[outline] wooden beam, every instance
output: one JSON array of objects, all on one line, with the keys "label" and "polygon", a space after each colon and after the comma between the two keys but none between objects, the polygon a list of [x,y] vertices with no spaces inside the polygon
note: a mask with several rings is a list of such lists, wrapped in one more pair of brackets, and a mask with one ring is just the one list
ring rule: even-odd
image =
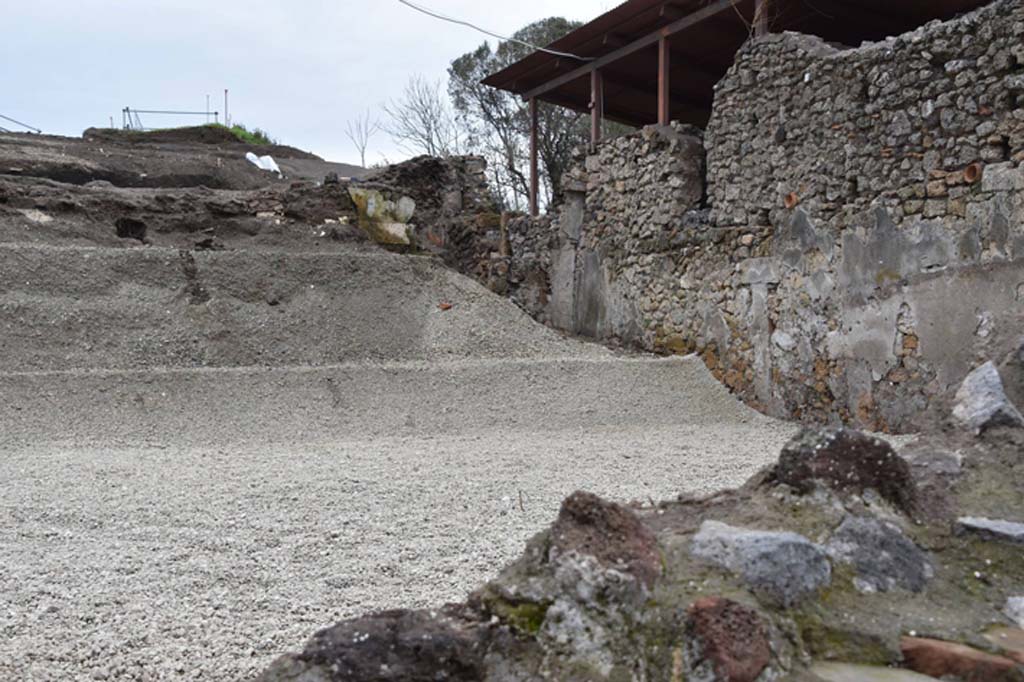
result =
[{"label": "wooden beam", "polygon": [[[885,5],[885,9],[880,8],[878,2],[870,3],[863,3],[858,0],[852,3],[847,0],[830,0],[826,3],[828,7],[824,10],[825,14],[839,13],[843,16],[857,16],[868,19],[872,24],[884,23],[900,28],[901,31],[908,30],[927,21],[928,17],[923,17],[919,14],[900,12],[891,10],[897,10],[901,7],[900,3],[880,3]],[[902,26],[909,26],[904,30]]]},{"label": "wooden beam", "polygon": [[666,127],[670,122],[671,91],[670,86],[671,52],[669,38],[663,37],[659,42],[658,77],[658,124]]},{"label": "wooden beam", "polygon": [[754,31],[755,37],[760,37],[766,35],[769,30],[768,11],[769,13],[769,0],[755,0]]},{"label": "wooden beam", "polygon": [[[609,34],[598,33],[585,40],[574,45],[572,53],[582,55],[591,51],[591,47],[596,44],[600,46],[605,45],[611,46],[611,42],[605,42],[606,36],[612,36],[612,42],[617,37],[621,39],[623,45],[628,44],[625,36],[613,32]],[[530,78],[537,72],[551,67],[552,61],[546,61],[518,74],[513,82],[505,86],[494,86],[507,90],[514,91],[519,83]],[[637,20],[649,16],[652,21],[656,21],[660,16],[661,7],[654,5],[638,14],[630,19]]]},{"label": "wooden beam", "polygon": [[590,105],[591,113],[591,146],[595,148],[601,139],[603,119],[604,97],[603,78],[600,70],[596,69],[591,71],[591,101]]},{"label": "wooden beam", "polygon": [[[838,22],[843,22],[844,26],[857,26],[859,32],[885,26],[887,32],[897,35],[923,23],[925,19],[891,11],[898,3],[888,3],[888,10],[882,10],[875,6],[868,7],[859,2],[851,3],[844,0],[822,0],[821,4],[815,6],[818,17]],[[774,14],[778,22],[787,26],[799,23],[806,15],[801,16],[797,8],[775,1],[763,0],[770,3],[768,15]]]},{"label": "wooden beam", "polygon": [[619,48],[628,44],[628,40],[623,35],[613,32],[611,33],[605,34],[603,39],[602,44],[614,48]]},{"label": "wooden beam", "polygon": [[[658,95],[655,88],[649,86],[639,87],[634,83],[613,77],[607,73],[602,72],[602,80],[606,98],[605,111],[606,117],[610,105],[619,103],[621,94],[627,96],[634,102],[643,102],[646,112],[646,117],[652,123],[657,122],[658,118],[657,106],[658,102]],[[710,112],[710,102],[704,103],[698,102],[685,92],[678,89],[669,91],[668,99],[670,110],[683,108],[694,109],[700,109]]]},{"label": "wooden beam", "polygon": [[539,175],[538,152],[538,127],[539,123],[538,104],[536,99],[531,99],[529,103],[530,125],[530,176],[529,205],[530,215],[536,218],[539,214]]},{"label": "wooden beam", "polygon": [[678,7],[670,4],[666,4],[661,7],[659,11],[659,17],[670,21],[674,21],[686,16],[686,12]]},{"label": "wooden beam", "polygon": [[[608,102],[605,107],[604,115],[605,121],[612,121],[637,128],[655,123],[653,101],[650,109],[646,111],[638,110],[623,106],[617,102]],[[676,105],[673,111],[674,120],[705,127],[708,119],[708,111],[706,107],[698,109],[689,105],[679,106],[680,100],[676,97],[672,102]],[[582,113],[588,113],[589,107],[564,98],[554,93],[549,93],[539,100]],[[646,93],[649,97],[653,99],[653,95]],[[606,81],[605,85],[607,90],[609,84]]]},{"label": "wooden beam", "polygon": [[631,43],[608,54],[593,60],[561,76],[555,78],[523,94],[525,101],[536,97],[582,77],[620,59],[657,43],[662,38],[667,38],[679,32],[691,27],[732,7],[739,0],[719,0],[698,10]]},{"label": "wooden beam", "polygon": [[[694,88],[711,90],[715,84],[719,82],[726,72],[724,68],[717,73],[711,71],[672,50],[670,44],[670,70],[678,69],[686,72],[686,83]],[[621,81],[627,81],[638,87],[649,87],[656,91],[658,82],[657,74],[638,74],[621,69],[616,65],[602,69],[605,75],[606,83],[612,76]],[[655,61],[660,57],[660,53],[655,55]]]},{"label": "wooden beam", "polygon": [[[601,69],[601,77],[604,96],[603,117],[605,121],[612,121],[637,126],[656,124],[658,119],[657,80],[656,75],[643,81],[634,78],[628,73],[616,72],[611,69]],[[694,98],[693,94],[680,86],[689,85],[689,81],[684,82],[679,77],[671,80],[670,98],[670,119],[692,123],[702,119],[706,124],[712,101]],[[588,115],[591,113],[589,86],[586,95],[578,99],[559,90],[550,92],[537,99]]]},{"label": "wooden beam", "polygon": [[[727,70],[727,65],[718,66],[689,55],[682,54],[675,49],[670,40],[669,49],[672,68],[685,71],[687,83],[696,87],[710,89],[721,80]],[[657,81],[657,72],[653,70],[649,72],[639,73],[627,67],[624,61],[601,68],[606,85],[611,78],[637,85],[641,84],[645,87],[651,87],[656,93]],[[659,49],[656,45],[651,54],[651,62],[656,64],[659,56]]]}]

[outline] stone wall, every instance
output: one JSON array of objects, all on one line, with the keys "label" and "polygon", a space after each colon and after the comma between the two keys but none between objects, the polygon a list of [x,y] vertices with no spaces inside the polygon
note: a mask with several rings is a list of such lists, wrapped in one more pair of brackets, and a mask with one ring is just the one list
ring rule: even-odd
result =
[{"label": "stone wall", "polygon": [[377,204],[386,208],[388,199],[397,204],[403,196],[415,204],[412,215],[394,215],[389,219],[410,223],[408,244],[421,251],[437,254],[451,267],[475,277],[501,291],[507,264],[500,259],[491,259],[500,249],[500,218],[486,180],[486,160],[476,156],[457,156],[442,158],[422,156],[375,171],[353,184],[353,193],[380,193],[381,197]]},{"label": "stone wall", "polygon": [[509,233],[513,254],[513,295],[525,308],[552,325],[584,335],[648,345],[664,343],[666,334],[656,322],[667,318],[674,303],[664,289],[661,274],[677,267],[692,250],[681,247],[688,241],[704,239],[706,213],[699,210],[704,194],[704,157],[699,130],[676,124],[665,129],[649,128],[636,135],[620,137],[600,146],[592,156],[580,151],[575,165],[563,180],[563,201],[550,215],[537,220],[521,219],[513,222]]},{"label": "stone wall", "polygon": [[952,22],[935,23],[886,42],[845,50],[796,33],[773,35],[750,42],[717,88],[713,115],[705,134],[677,125],[611,141],[580,161],[567,183],[564,201],[545,220],[512,223],[511,294],[541,319],[565,330],[663,352],[700,352],[713,372],[749,403],[772,414],[814,421],[843,421],[880,430],[910,430],[957,385],[980,358],[1003,356],[1024,330],[1024,2],[1003,0]]}]

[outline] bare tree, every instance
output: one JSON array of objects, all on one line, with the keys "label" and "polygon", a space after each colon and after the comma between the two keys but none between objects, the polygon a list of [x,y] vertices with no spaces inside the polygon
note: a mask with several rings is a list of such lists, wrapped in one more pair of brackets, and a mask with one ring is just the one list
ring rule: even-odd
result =
[{"label": "bare tree", "polygon": [[381,131],[383,127],[379,119],[372,117],[370,111],[366,110],[364,114],[357,118],[348,122],[346,128],[346,135],[352,142],[359,152],[360,158],[360,165],[365,168],[366,166],[366,151],[368,147],[370,139],[377,133]]},{"label": "bare tree", "polygon": [[431,82],[418,75],[410,78],[403,92],[401,99],[389,101],[383,108],[389,119],[385,128],[399,147],[410,153],[421,153],[433,156],[449,156],[459,154],[463,147],[462,135],[447,97],[443,95],[440,81]]},{"label": "bare tree", "polygon": [[[448,91],[460,122],[468,133],[468,148],[488,159],[492,186],[502,205],[517,210],[527,203],[530,185],[529,170],[530,121],[527,104],[519,97],[481,84],[486,77],[526,57],[533,50],[526,45],[548,45],[581,25],[557,16],[532,23],[516,32],[512,39],[500,42],[496,48],[487,43],[453,61],[448,70],[449,80]],[[561,192],[561,178],[572,162],[573,149],[589,140],[589,116],[541,101],[539,105],[538,143],[539,167],[542,204],[550,205]]]}]

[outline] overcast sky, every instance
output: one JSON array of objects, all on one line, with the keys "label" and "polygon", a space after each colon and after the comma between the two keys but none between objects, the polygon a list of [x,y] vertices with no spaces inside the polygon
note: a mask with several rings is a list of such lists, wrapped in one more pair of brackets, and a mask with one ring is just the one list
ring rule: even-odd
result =
[{"label": "overcast sky", "polygon": [[[230,89],[229,110],[234,121],[265,129],[282,142],[309,150],[333,161],[358,161],[358,155],[344,135],[345,122],[368,108],[376,110],[389,98],[398,97],[411,74],[443,79],[448,62],[488,39],[471,29],[444,23],[417,13],[394,0],[32,0],[11,2],[0,12],[0,113],[56,134],[78,135],[89,126],[120,125],[123,107],[205,111],[207,94],[211,95],[211,109],[223,110],[223,88]],[[420,4],[505,35],[555,12],[572,19],[589,20],[619,3],[612,0],[416,0]],[[383,133],[371,142],[371,160],[402,157]],[[144,117],[146,126],[163,127],[179,124],[181,119]]]}]

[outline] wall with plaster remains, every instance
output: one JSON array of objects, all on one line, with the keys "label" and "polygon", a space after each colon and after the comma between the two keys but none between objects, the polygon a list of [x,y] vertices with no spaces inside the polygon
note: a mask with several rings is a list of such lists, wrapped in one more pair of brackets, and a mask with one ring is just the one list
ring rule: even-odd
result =
[{"label": "wall with plaster remains", "polygon": [[564,202],[544,220],[515,220],[511,227],[510,289],[522,306],[556,327],[658,351],[700,353],[714,373],[748,402],[774,414],[816,421],[844,421],[881,430],[908,430],[982,358],[1002,356],[1024,331],[1024,2],[1003,0],[952,22],[935,23],[886,42],[845,50],[799,34],[772,35],[749,43],[717,88],[713,115],[705,133],[676,125],[610,141],[580,160],[567,183]]}]

